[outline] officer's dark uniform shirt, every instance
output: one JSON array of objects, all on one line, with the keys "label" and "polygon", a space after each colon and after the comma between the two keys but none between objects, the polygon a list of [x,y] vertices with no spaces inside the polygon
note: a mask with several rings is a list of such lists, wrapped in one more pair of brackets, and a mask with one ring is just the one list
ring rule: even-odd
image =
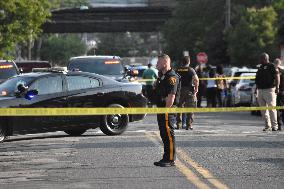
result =
[{"label": "officer's dark uniform shirt", "polygon": [[280,78],[279,91],[284,91],[284,69],[278,68],[279,70]]},{"label": "officer's dark uniform shirt", "polygon": [[273,63],[269,63],[265,64],[261,64],[261,65],[258,70],[256,74],[255,82],[258,89],[267,89],[275,87],[275,75],[278,74],[278,68],[277,70]]},{"label": "officer's dark uniform shirt", "polygon": [[177,73],[181,76],[181,85],[183,89],[184,87],[189,88],[193,93],[194,89],[194,88],[192,80],[193,76],[197,75],[196,74],[195,70],[193,68],[189,67],[181,67],[177,69]]},{"label": "officer's dark uniform shirt", "polygon": [[177,96],[175,96],[174,104],[172,105],[177,105],[179,100],[180,90],[180,78],[175,72],[172,68],[171,70],[167,71],[165,74],[160,76],[157,80],[156,90],[157,94],[157,106],[160,107],[165,107],[166,103],[166,98],[169,94],[173,94]]}]

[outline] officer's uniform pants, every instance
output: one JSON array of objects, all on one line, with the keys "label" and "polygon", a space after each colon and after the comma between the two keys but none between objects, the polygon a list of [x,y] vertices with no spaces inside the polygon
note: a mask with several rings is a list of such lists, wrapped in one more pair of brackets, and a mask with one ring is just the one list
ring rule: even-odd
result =
[{"label": "officer's uniform pants", "polygon": [[[181,92],[180,101],[178,105],[178,107],[196,107],[197,103],[197,101],[196,97],[190,89],[184,88],[184,89],[182,88]],[[194,117],[194,114],[192,113],[186,113],[186,126],[187,128],[191,126],[192,126],[193,121]],[[182,114],[178,113],[177,116],[177,125],[179,128],[182,121]]]},{"label": "officer's uniform pants", "polygon": [[[275,88],[271,88],[267,89],[258,89],[258,97],[257,95],[259,105],[262,106],[266,106],[270,107],[272,106],[276,106],[276,97]],[[271,128],[278,129],[277,117],[277,113],[276,109],[272,109],[274,110],[262,110],[261,113],[265,121],[265,128]]]},{"label": "officer's uniform pants", "polygon": [[146,96],[151,104],[152,103],[154,102],[153,95],[153,86],[151,85],[146,85],[145,89],[146,91]]},{"label": "officer's uniform pants", "polygon": [[[281,128],[284,123],[284,110],[282,109],[283,110],[278,110],[277,113],[278,129],[282,129]],[[284,91],[279,91],[279,94],[277,96],[277,106],[284,106]]]},{"label": "officer's uniform pants", "polygon": [[174,126],[176,116],[175,114],[171,114],[165,113],[167,114],[157,114],[157,119],[159,127],[161,139],[162,139],[164,146],[164,151],[163,160],[170,161],[174,161],[175,159],[175,145]]}]

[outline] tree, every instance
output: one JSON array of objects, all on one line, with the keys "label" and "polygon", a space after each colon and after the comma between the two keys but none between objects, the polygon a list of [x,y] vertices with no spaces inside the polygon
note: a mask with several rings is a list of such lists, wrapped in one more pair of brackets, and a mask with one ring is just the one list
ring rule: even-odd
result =
[{"label": "tree", "polygon": [[173,59],[178,60],[182,55],[182,51],[188,50],[191,56],[195,57],[196,54],[201,51],[205,51],[209,56],[209,60],[210,64],[217,64],[224,63],[228,62],[228,58],[226,55],[226,44],[223,38],[224,22],[225,0],[196,0],[188,1],[180,0],[173,14],[172,18],[166,25],[162,33],[164,38],[164,43],[165,51],[173,57]]},{"label": "tree", "polygon": [[154,33],[135,33],[127,32],[125,33],[118,33],[100,34],[96,34],[96,41],[98,42],[97,47],[96,54],[111,55],[115,55],[123,57],[136,56],[149,56],[152,51],[158,49],[158,44],[156,36]]},{"label": "tree", "polygon": [[11,0],[7,1],[0,1],[0,58],[6,58],[12,56],[15,50],[15,45],[20,42],[23,42],[27,40],[35,38],[41,31],[41,26],[46,20],[50,15],[50,10],[52,3],[48,0]]},{"label": "tree", "polygon": [[85,52],[87,48],[85,43],[82,42],[81,39],[74,34],[69,34],[65,35],[62,35],[57,37],[56,35],[52,35],[48,37],[49,38],[43,40],[43,43],[41,51],[41,59],[50,61],[53,65],[55,65],[66,66],[69,59],[74,56],[84,55]]},{"label": "tree", "polygon": [[275,11],[272,7],[266,7],[261,9],[251,8],[243,8],[241,13],[240,21],[232,28],[227,32],[228,48],[228,52],[230,56],[232,65],[238,65],[255,66],[259,59],[259,55],[263,52],[267,52],[273,57],[276,53],[276,47],[275,43],[277,32],[276,22],[277,20],[277,15]]},{"label": "tree", "polygon": [[280,44],[284,44],[284,1],[282,0],[274,0],[273,2],[273,6],[276,11],[278,15],[278,39]]},{"label": "tree", "polygon": [[[205,51],[209,56],[209,63],[214,65],[221,64],[225,65],[229,63],[235,65],[253,65],[252,61],[256,61],[256,54],[262,51],[270,52],[271,56],[276,56],[277,48],[279,43],[284,43],[284,0],[243,0],[231,1],[232,12],[231,19],[232,28],[228,31],[224,31],[225,6],[226,0],[193,0],[189,1],[185,0],[178,0],[178,4],[173,14],[173,16],[164,28],[163,32],[165,52],[171,55],[176,60],[180,58],[184,50],[188,50],[190,54],[195,58],[196,53],[200,51]],[[247,57],[250,53],[254,57]],[[278,30],[278,35],[274,32]],[[261,19],[264,15],[264,20]]]}]

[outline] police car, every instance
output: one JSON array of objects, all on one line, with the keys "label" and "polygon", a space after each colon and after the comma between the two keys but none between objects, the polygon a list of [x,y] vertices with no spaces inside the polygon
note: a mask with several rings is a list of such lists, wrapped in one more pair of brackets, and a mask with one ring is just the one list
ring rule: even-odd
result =
[{"label": "police car", "polygon": [[0,83],[1,83],[10,77],[15,76],[13,75],[18,75],[20,73],[18,68],[14,61],[8,60],[0,60]]},{"label": "police car", "polygon": [[74,57],[70,58],[70,60],[67,66],[67,69],[71,71],[74,70],[78,70],[80,71],[94,73],[110,77],[118,81],[125,81],[126,75],[125,70],[122,64],[121,59],[120,57],[116,56],[94,55],[96,56],[82,56]]},{"label": "police car", "polygon": [[[50,69],[43,69],[38,72],[24,74],[13,77],[0,84],[0,108],[16,107],[23,108],[50,107],[117,107],[121,108],[126,107],[146,107],[147,100],[142,94],[142,88],[141,84],[131,83],[122,83],[106,77],[97,74],[81,72],[67,72]],[[4,141],[7,136],[18,134],[38,133],[56,131],[63,131],[70,135],[82,135],[86,130],[99,127],[105,135],[118,135],[124,132],[129,122],[136,121],[143,119],[145,115],[127,115],[113,114],[115,115],[91,116],[50,116],[18,117],[4,117],[0,115],[0,141]]]}]

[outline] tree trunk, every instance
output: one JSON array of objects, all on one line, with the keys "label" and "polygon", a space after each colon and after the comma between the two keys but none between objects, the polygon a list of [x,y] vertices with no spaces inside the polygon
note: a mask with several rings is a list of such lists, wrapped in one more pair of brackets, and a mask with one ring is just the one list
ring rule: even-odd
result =
[{"label": "tree trunk", "polygon": [[36,60],[40,60],[40,52],[42,44],[42,37],[39,37],[37,40],[36,53]]}]

